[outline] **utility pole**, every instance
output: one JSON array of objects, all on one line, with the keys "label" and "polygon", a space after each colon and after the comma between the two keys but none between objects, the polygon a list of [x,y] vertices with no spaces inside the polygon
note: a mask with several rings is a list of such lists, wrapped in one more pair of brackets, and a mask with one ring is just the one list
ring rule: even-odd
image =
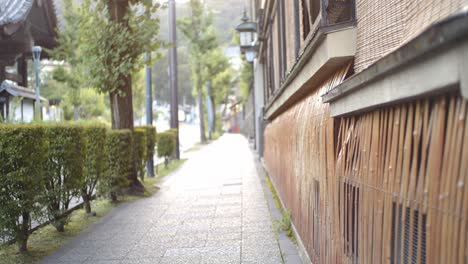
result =
[{"label": "utility pole", "polygon": [[[153,117],[152,100],[152,71],[150,63],[151,63],[151,56],[150,52],[145,54],[145,59],[147,63],[145,70],[146,70],[146,123],[148,126],[152,126]],[[147,161],[147,169],[148,177],[154,177],[154,162],[153,157],[149,157],[151,158]]]},{"label": "utility pole", "polygon": [[177,75],[177,47],[176,24],[176,11],[175,0],[169,0],[169,40],[172,45],[169,51],[169,55],[170,65],[169,70],[170,80],[171,102],[171,128],[177,130],[176,136],[175,157],[176,159],[180,159],[179,139],[178,108],[178,98]]}]

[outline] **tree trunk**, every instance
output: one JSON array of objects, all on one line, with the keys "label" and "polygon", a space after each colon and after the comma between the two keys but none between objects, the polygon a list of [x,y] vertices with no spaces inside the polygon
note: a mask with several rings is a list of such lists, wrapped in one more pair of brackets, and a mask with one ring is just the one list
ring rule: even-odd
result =
[{"label": "tree trunk", "polygon": [[212,126],[213,124],[213,131],[211,132],[215,133],[216,131],[216,105],[214,100],[214,96],[212,95],[210,95],[211,100],[212,104],[211,103],[213,116],[213,121]]},{"label": "tree trunk", "polygon": [[87,214],[91,214],[91,203],[90,198],[87,194],[83,194],[82,197],[84,205],[85,211]]},{"label": "tree trunk", "polygon": [[18,237],[17,244],[18,242],[18,249],[20,253],[25,253],[27,250],[27,243],[29,235],[29,229],[30,217],[30,213],[28,212],[23,212],[22,215],[22,222],[19,236]]},{"label": "tree trunk", "polygon": [[[134,126],[133,123],[133,108],[132,101],[131,84],[131,80],[130,76],[126,76],[126,85],[120,88],[121,91],[124,92],[125,96],[121,96],[116,92],[111,92],[110,96],[112,119],[112,129],[129,129],[133,131]],[[145,190],[144,187],[138,179],[137,169],[135,161],[133,161],[131,171],[127,176],[130,181],[128,192],[131,194],[143,194]]]},{"label": "tree trunk", "polygon": [[73,120],[76,121],[79,119],[78,105],[74,105],[73,108]]},{"label": "tree trunk", "polygon": [[65,231],[64,228],[64,221],[60,220],[56,220],[53,224],[53,225],[56,229],[57,231],[61,233]]},{"label": "tree trunk", "polygon": [[[119,90],[121,95],[116,91],[110,93],[111,112],[112,120],[112,129],[129,129],[133,131],[134,125],[131,79],[130,71],[128,74],[120,76],[120,79],[123,80],[123,84],[116,90]],[[117,1],[113,0],[109,0],[108,4],[111,20],[117,23],[125,23],[128,27],[128,21],[126,21],[125,17],[129,9],[129,0],[123,0]],[[145,190],[144,187],[138,179],[137,174],[137,170],[135,162],[132,163],[131,173],[127,176],[130,181],[128,188],[128,192],[132,194],[143,194]]]},{"label": "tree trunk", "polygon": [[116,192],[112,191],[111,193],[110,191],[110,195],[111,201],[112,203],[116,203],[118,201]]},{"label": "tree trunk", "polygon": [[196,67],[197,71],[197,78],[198,76],[197,87],[198,98],[199,108],[200,130],[200,139],[201,143],[206,143],[205,127],[204,120],[204,116],[203,97],[202,87],[201,70],[199,62]]}]

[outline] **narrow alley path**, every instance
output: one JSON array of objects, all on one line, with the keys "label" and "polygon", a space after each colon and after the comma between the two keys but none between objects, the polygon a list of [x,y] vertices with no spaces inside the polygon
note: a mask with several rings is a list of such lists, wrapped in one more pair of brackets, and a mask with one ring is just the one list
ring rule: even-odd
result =
[{"label": "narrow alley path", "polygon": [[125,204],[114,210],[64,247],[43,260],[44,264],[67,263],[91,263],[95,264],[108,263],[194,263],[282,263],[281,254],[272,226],[270,214],[256,170],[253,157],[248,147],[246,139],[239,135],[226,135],[217,141],[194,154],[179,171],[168,177],[161,184],[161,189],[155,196]]}]

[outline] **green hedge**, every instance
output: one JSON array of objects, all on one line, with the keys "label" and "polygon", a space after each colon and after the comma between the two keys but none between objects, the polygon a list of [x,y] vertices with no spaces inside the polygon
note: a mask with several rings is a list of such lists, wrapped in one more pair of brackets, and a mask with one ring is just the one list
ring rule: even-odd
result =
[{"label": "green hedge", "polygon": [[44,126],[45,130],[47,148],[46,155],[46,159],[44,165],[45,181],[43,185],[47,204],[47,210],[49,218],[59,232],[63,232],[65,223],[69,220],[62,215],[69,209],[69,205],[72,198],[80,195],[80,189],[83,177],[83,169],[84,161],[83,148],[84,144],[83,137],[83,130],[82,126],[63,124]]},{"label": "green hedge", "polygon": [[84,201],[87,212],[91,211],[90,199],[97,187],[101,193],[108,195],[115,201],[121,190],[129,184],[129,176],[132,172],[133,161],[138,160],[139,172],[143,171],[145,161],[149,156],[148,151],[154,153],[155,131],[154,127],[137,128],[133,134],[130,130],[109,130],[104,126],[97,125],[55,124],[37,124],[33,125],[0,125],[0,237],[17,240],[20,251],[25,251],[30,228],[31,221],[40,222],[45,212],[58,231],[63,231],[68,218],[63,218],[69,208],[70,202],[73,198],[81,196]]},{"label": "green hedge", "polygon": [[145,170],[145,166],[147,158],[146,155],[146,147],[147,149],[146,143],[147,139],[145,138],[147,137],[146,133],[147,133],[146,129],[140,128],[135,128],[133,134],[133,153],[134,161],[136,166],[137,172],[142,181],[144,180]]},{"label": "green hedge", "polygon": [[131,130],[108,130],[105,146],[107,166],[105,176],[101,184],[101,191],[109,195],[113,201],[116,201],[121,189],[129,184],[129,176],[132,170],[133,154],[132,148],[133,142]]},{"label": "green hedge", "polygon": [[156,126],[139,126],[135,128],[138,129],[144,129],[146,132],[146,160],[149,160],[154,157],[156,144],[157,138]]},{"label": "green hedge", "polygon": [[25,251],[29,234],[30,223],[31,219],[35,219],[42,208],[41,201],[42,189],[37,187],[42,185],[44,178],[43,167],[39,165],[45,162],[45,133],[44,128],[38,126],[28,125],[6,126],[0,124],[0,216],[0,234],[2,238],[14,238],[18,244],[20,252]]},{"label": "green hedge", "polygon": [[83,125],[84,147],[84,157],[83,178],[81,186],[81,194],[84,202],[84,206],[87,213],[91,213],[91,199],[97,185],[105,171],[105,160],[106,154],[105,150],[106,136],[106,127],[102,125]]},{"label": "green hedge", "polygon": [[165,166],[167,167],[170,158],[174,155],[176,143],[176,136],[174,132],[174,131],[169,130],[158,134],[157,139],[158,137],[158,147],[157,151],[159,157],[164,157],[165,159]]}]

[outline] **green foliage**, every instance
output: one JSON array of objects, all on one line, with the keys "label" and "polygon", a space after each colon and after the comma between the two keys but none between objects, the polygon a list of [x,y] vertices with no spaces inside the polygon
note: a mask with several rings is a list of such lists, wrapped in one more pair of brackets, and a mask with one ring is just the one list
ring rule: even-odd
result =
[{"label": "green foliage", "polygon": [[37,187],[42,185],[44,179],[43,168],[39,165],[44,163],[45,159],[44,129],[38,126],[28,125],[22,125],[12,126],[0,125],[0,205],[0,237],[14,238],[17,242],[21,251],[26,250],[26,246],[29,234],[29,230],[31,218],[35,218],[40,210],[41,189]]},{"label": "green foliage", "polygon": [[[60,66],[55,69],[52,74],[52,78],[57,82],[64,84],[66,88],[66,97],[71,104],[76,107],[80,104],[80,89],[83,84],[83,75],[82,70],[83,58],[80,47],[80,36],[77,30],[80,26],[82,19],[79,14],[76,4],[71,0],[64,0],[64,6],[66,6],[63,13],[63,26],[58,29],[58,47],[51,51],[54,59],[60,61],[66,61],[68,65],[66,66]],[[75,120],[77,117],[75,113]]]},{"label": "green foliage", "polygon": [[240,87],[242,98],[246,101],[249,95],[250,88],[252,84],[253,78],[253,71],[252,64],[246,61],[244,61],[242,66],[240,78]]},{"label": "green foliage", "polygon": [[133,143],[131,130],[125,130],[109,130],[107,134],[105,147],[107,168],[105,175],[100,186],[100,192],[110,195],[111,199],[115,202],[121,193],[122,188],[127,186],[129,182],[128,176],[131,172],[133,159],[131,153],[133,153],[132,149]]},{"label": "green foliage", "polygon": [[71,199],[79,195],[81,184],[83,177],[83,167],[84,163],[83,156],[83,128],[75,125],[59,124],[57,125],[45,126],[47,143],[46,160],[44,164],[45,170],[45,180],[43,187],[46,199],[47,209],[49,219],[53,221],[53,224],[59,232],[63,231],[68,218],[62,218],[63,213],[68,210]]},{"label": "green foliage", "polygon": [[141,129],[145,130],[146,138],[146,152],[145,150],[146,156],[146,160],[149,160],[154,157],[156,144],[157,136],[156,127],[154,126],[150,126],[146,125],[148,126],[139,126],[134,129]]},{"label": "green foliage", "polygon": [[174,154],[175,150],[176,140],[175,131],[171,129],[158,134],[157,138],[158,138],[157,142],[158,146],[157,150],[159,158],[160,157],[164,157],[165,159],[165,166],[167,167],[169,160]]},{"label": "green foliage", "polygon": [[[192,69],[190,63],[190,59],[187,53],[186,47],[181,47],[179,46],[177,50],[178,56],[177,71],[178,69],[178,94],[180,103],[194,104],[195,100],[192,94]],[[154,64],[152,72],[152,82],[154,87],[153,92],[155,99],[159,102],[163,102],[170,103],[169,75],[166,73],[169,65],[168,51],[161,54],[161,59]],[[179,41],[178,45],[180,45]],[[179,16],[179,9],[178,14]]]},{"label": "green foliage", "polygon": [[162,42],[155,39],[159,31],[159,18],[150,16],[140,11],[143,9],[135,7],[138,5],[151,13],[155,13],[160,7],[159,3],[153,4],[149,1],[130,1],[130,7],[121,21],[115,21],[109,12],[109,5],[123,5],[118,2],[99,0],[84,0],[80,10],[80,14],[81,20],[79,32],[80,38],[80,46],[86,71],[86,79],[88,86],[96,88],[100,92],[106,93],[111,92],[116,92],[123,96],[123,92],[120,88],[126,86],[126,81],[124,77],[130,77],[132,73],[136,72],[143,66],[144,62],[139,57],[144,53],[154,51],[160,47]]},{"label": "green foliage", "polygon": [[204,63],[208,57],[214,60],[215,56],[206,56],[215,50],[220,44],[218,40],[216,32],[213,26],[213,16],[211,13],[207,13],[201,0],[190,0],[189,4],[191,12],[191,15],[178,20],[178,27],[188,41],[189,52],[192,68],[192,78],[195,95],[202,92],[203,84],[206,80],[207,76],[209,76],[208,66],[210,65],[215,68],[215,64]]},{"label": "green foliage", "polygon": [[139,175],[141,180],[144,181],[145,168],[146,160],[146,147],[147,149],[146,143],[147,139],[146,138],[146,129],[142,128],[135,128],[133,132],[133,153],[134,161],[136,165],[138,175]]},{"label": "green foliage", "polygon": [[142,69],[132,74],[132,84],[133,82],[132,89],[133,107],[134,119],[138,120],[143,117],[145,112],[146,95],[145,82],[145,71],[146,70]]},{"label": "green foliage", "polygon": [[105,96],[97,93],[94,89],[82,89],[80,95],[80,103],[78,108],[79,118],[86,120],[99,119],[97,120],[105,121],[110,120],[110,112],[105,103]]},{"label": "green foliage", "polygon": [[91,213],[91,198],[98,183],[105,172],[105,160],[106,154],[104,150],[106,139],[106,127],[101,125],[85,125],[83,129],[84,143],[84,150],[83,152],[84,156],[83,179],[81,185],[81,194],[84,201],[87,213]]}]

